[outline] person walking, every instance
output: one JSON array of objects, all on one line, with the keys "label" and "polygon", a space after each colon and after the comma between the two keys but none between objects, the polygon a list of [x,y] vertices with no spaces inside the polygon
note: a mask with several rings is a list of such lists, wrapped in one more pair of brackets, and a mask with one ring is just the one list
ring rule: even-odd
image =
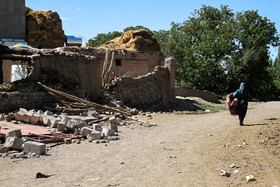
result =
[{"label": "person walking", "polygon": [[247,112],[248,104],[248,100],[250,97],[249,91],[246,89],[245,84],[243,81],[240,85],[239,89],[237,89],[233,96],[234,100],[236,97],[238,100],[238,112],[240,124],[240,126],[244,126],[243,122]]}]

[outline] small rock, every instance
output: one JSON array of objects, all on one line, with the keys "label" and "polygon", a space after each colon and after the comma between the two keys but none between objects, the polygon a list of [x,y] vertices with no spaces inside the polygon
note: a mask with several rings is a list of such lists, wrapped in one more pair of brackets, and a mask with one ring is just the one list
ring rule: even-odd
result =
[{"label": "small rock", "polygon": [[256,181],[256,180],[253,175],[250,175],[245,177],[246,181],[247,182]]},{"label": "small rock", "polygon": [[239,174],[239,170],[237,169],[236,169],[232,172],[235,174]]},{"label": "small rock", "polygon": [[231,175],[229,171],[221,170],[220,173],[221,176],[231,177],[229,176]]},{"label": "small rock", "polygon": [[230,167],[231,168],[235,168],[236,167],[235,164],[231,164]]}]

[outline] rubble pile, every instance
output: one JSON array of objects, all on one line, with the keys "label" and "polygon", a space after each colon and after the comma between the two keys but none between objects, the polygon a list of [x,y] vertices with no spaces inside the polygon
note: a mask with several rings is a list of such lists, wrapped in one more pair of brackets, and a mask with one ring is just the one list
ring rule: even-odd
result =
[{"label": "rubble pile", "polygon": [[147,51],[160,51],[160,46],[155,38],[149,33],[144,29],[141,29],[137,30],[131,30],[126,32],[121,36],[103,44],[104,45],[99,46],[98,49],[109,49],[113,50],[122,49],[130,50]]},{"label": "rubble pile", "polygon": [[27,42],[32,46],[38,48],[53,48],[60,47],[64,46],[64,42],[66,41],[66,37],[62,28],[62,22],[57,12],[53,12],[49,10],[47,11],[34,11],[28,7],[26,9],[27,37]]}]

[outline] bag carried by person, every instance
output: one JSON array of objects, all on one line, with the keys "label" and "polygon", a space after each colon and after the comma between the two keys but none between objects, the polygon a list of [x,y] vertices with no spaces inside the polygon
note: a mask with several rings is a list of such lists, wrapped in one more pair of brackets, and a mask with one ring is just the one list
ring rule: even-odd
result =
[{"label": "bag carried by person", "polygon": [[230,114],[233,115],[237,115],[239,114],[238,99],[238,98],[233,99],[235,98],[233,98],[234,92],[230,94],[226,97],[227,99],[227,105],[229,109]]}]

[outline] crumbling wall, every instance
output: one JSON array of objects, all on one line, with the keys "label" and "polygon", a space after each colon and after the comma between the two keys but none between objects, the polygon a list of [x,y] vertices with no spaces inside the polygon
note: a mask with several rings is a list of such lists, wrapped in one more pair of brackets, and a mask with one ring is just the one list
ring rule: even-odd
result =
[{"label": "crumbling wall", "polygon": [[205,90],[203,91],[199,90],[195,90],[191,89],[183,88],[176,87],[175,90],[175,95],[179,96],[188,97],[198,97],[210,102],[217,103],[219,102],[218,97],[213,93],[209,91]]},{"label": "crumbling wall", "polygon": [[66,37],[62,28],[62,22],[57,12],[54,12],[50,10],[46,11],[34,11],[31,9],[27,7],[26,10],[26,24],[27,38],[27,42],[32,46],[38,48],[50,48],[63,47],[66,40]]},{"label": "crumbling wall", "polygon": [[166,66],[156,66],[155,71],[146,75],[135,78],[127,77],[121,77],[114,82],[110,89],[111,94],[118,100],[122,101],[126,105],[132,107],[169,107],[175,102],[174,86],[173,82],[175,81],[175,76],[173,76],[175,72],[175,59],[170,59],[166,62]]},{"label": "crumbling wall", "polygon": [[[60,89],[64,87],[68,87],[74,91],[79,92],[84,92],[84,96],[89,99],[94,100],[98,98],[100,94],[101,80],[102,64],[98,63],[98,62],[94,56],[87,56],[75,53],[70,53],[54,51],[50,51],[34,58],[32,61],[33,70],[28,79],[34,82],[40,81],[44,84],[57,84],[55,88]],[[52,78],[53,75],[56,78]]]},{"label": "crumbling wall", "polygon": [[[129,73],[130,76],[135,77],[146,74],[153,71],[156,66],[163,66],[164,62],[164,54],[158,51],[140,51],[118,50],[111,50],[111,53],[114,52],[114,60],[112,66],[112,71],[118,75],[119,76]],[[90,47],[84,48],[78,49],[80,48],[71,48],[65,47],[67,48],[63,48],[63,51],[75,52],[81,54],[95,56],[98,63],[103,64],[105,57],[106,50],[100,49],[95,49]]]},{"label": "crumbling wall", "polygon": [[14,61],[10,60],[2,60],[2,69],[3,83],[7,83],[11,82],[11,69],[12,65],[16,64],[15,63]]},{"label": "crumbling wall", "polygon": [[46,96],[45,92],[22,92],[17,91],[13,92],[0,92],[0,112],[8,112],[22,108],[31,109],[44,107],[41,105],[45,104],[50,103],[50,102],[52,98],[50,98],[47,96]]}]

